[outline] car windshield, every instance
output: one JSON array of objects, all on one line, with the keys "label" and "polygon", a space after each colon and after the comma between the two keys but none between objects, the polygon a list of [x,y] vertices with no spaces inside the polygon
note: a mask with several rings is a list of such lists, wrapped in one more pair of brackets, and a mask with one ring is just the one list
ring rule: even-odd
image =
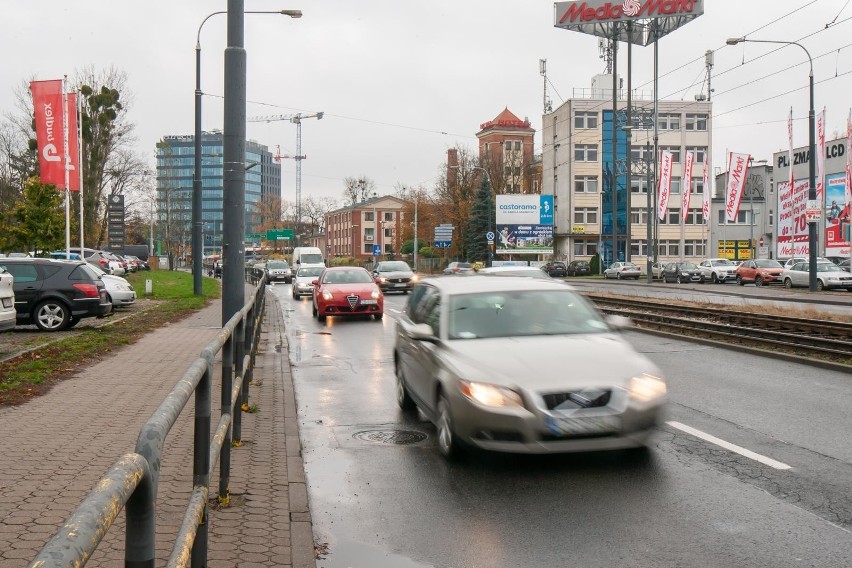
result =
[{"label": "car windshield", "polygon": [[451,297],[449,302],[448,335],[450,339],[470,339],[608,332],[609,328],[598,313],[586,300],[569,290],[521,290],[508,292],[465,294]]},{"label": "car windshield", "polygon": [[696,269],[697,267],[694,263],[688,262],[684,263],[679,263],[678,265],[681,269],[690,270]]},{"label": "car windshield", "polygon": [[299,269],[297,273],[297,277],[317,277],[321,275],[324,269],[321,267],[307,267]]},{"label": "car windshield", "polygon": [[399,261],[401,262],[390,262],[380,263],[377,270],[383,272],[410,272],[411,270],[407,263]]},{"label": "car windshield", "polygon": [[838,272],[847,273],[839,266],[829,262],[824,263],[817,263],[817,272]]},{"label": "car windshield", "polygon": [[545,271],[532,267],[512,267],[510,268],[496,267],[484,268],[478,271],[479,274],[506,276],[523,276],[542,279],[553,280]]},{"label": "car windshield", "polygon": [[323,284],[358,284],[375,282],[373,278],[366,270],[334,270],[330,271],[327,271],[323,279]]},{"label": "car windshield", "polygon": [[779,262],[774,260],[763,259],[755,261],[755,266],[759,268],[782,268],[782,266]]},{"label": "car windshield", "polygon": [[711,264],[715,266],[731,266],[735,264],[729,260],[726,259],[723,259],[719,260],[711,261]]},{"label": "car windshield", "polygon": [[321,254],[311,253],[309,254],[301,254],[300,259],[301,264],[323,264],[323,259]]},{"label": "car windshield", "polygon": [[285,261],[277,260],[273,260],[266,263],[267,269],[286,269],[290,266]]}]

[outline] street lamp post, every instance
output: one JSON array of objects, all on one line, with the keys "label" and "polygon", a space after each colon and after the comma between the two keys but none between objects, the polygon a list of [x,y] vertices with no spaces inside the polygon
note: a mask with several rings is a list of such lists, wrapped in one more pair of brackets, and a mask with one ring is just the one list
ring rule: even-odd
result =
[{"label": "street lamp post", "polygon": [[[202,145],[201,106],[203,93],[201,89],[201,57],[200,34],[205,23],[213,16],[227,13],[227,11],[216,11],[207,15],[198,27],[195,60],[196,65],[194,135],[194,166],[193,189],[191,218],[192,224],[191,244],[193,252],[193,293],[200,296],[202,292],[202,279],[203,267],[202,263],[203,249],[202,218],[202,196],[201,157]],[[300,10],[282,10],[278,11],[247,11],[243,13],[252,14],[277,14],[286,15],[292,18],[300,18],[302,14]]]},{"label": "street lamp post", "polygon": [[[790,45],[798,46],[805,51],[809,61],[809,184],[808,201],[816,201],[816,170],[815,121],[814,86],[813,61],[811,55],[805,47],[799,43],[793,41],[748,39],[741,37],[739,38],[730,38],[726,40],[727,45],[734,45],[744,42],[767,43]],[[808,222],[809,266],[809,291],[813,292],[817,291],[817,249],[817,222]],[[791,248],[791,256],[795,256],[795,249]],[[788,167],[793,168],[792,162]],[[821,147],[820,151],[825,151]]]}]

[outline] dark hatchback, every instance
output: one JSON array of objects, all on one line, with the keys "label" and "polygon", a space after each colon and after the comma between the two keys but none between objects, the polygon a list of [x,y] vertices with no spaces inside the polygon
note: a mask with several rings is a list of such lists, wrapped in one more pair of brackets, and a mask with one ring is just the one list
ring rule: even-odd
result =
[{"label": "dark hatchback", "polygon": [[554,277],[565,277],[567,274],[567,268],[564,262],[560,261],[552,261],[542,266],[542,270],[546,272],[549,276]]},{"label": "dark hatchback", "polygon": [[15,305],[18,324],[34,324],[40,329],[46,331],[60,331],[75,326],[82,318],[93,317],[104,317],[112,311],[112,303],[108,300],[105,285],[98,275],[84,261],[65,261],[46,259],[0,258],[0,265],[14,276]]},{"label": "dark hatchback", "polygon": [[393,291],[400,291],[407,294],[411,290],[418,279],[409,265],[403,261],[384,261],[376,264],[372,273],[382,291],[384,292]]},{"label": "dark hatchback", "polygon": [[580,261],[576,260],[569,263],[566,269],[566,276],[576,276],[591,275],[591,267],[588,261]]}]

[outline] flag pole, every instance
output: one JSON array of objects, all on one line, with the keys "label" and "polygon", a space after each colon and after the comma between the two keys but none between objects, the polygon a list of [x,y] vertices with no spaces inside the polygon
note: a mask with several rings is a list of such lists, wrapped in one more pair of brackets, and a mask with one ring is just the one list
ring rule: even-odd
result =
[{"label": "flag pole", "polygon": [[84,207],[83,184],[82,136],[82,107],[81,94],[78,90],[76,97],[77,107],[77,130],[76,134],[78,143],[78,162],[79,184],[80,221],[80,254],[81,260],[85,260],[84,251]]},{"label": "flag pole", "polygon": [[65,209],[65,217],[66,225],[65,229],[66,245],[66,259],[70,260],[70,182],[70,177],[69,168],[70,164],[69,143],[68,114],[67,103],[68,103],[67,90],[67,75],[65,75],[62,82],[63,118],[64,168]]}]

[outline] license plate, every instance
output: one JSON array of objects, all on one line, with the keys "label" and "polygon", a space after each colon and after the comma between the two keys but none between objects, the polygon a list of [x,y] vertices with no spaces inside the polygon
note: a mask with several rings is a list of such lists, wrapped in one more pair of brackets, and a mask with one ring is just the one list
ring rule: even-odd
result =
[{"label": "license plate", "polygon": [[591,435],[609,433],[618,431],[619,427],[619,420],[616,416],[606,415],[602,416],[566,417],[547,417],[547,425],[550,431],[555,434],[567,436],[580,435]]},{"label": "license plate", "polygon": [[2,304],[4,308],[11,308],[12,306],[12,299],[10,298],[3,298],[2,300]]},{"label": "license plate", "polygon": [[404,283],[398,283],[393,286],[397,287],[404,287],[407,285]]},{"label": "license plate", "polygon": [[363,299],[359,301],[361,305],[372,305],[377,304],[377,300],[369,299],[370,300]]}]

